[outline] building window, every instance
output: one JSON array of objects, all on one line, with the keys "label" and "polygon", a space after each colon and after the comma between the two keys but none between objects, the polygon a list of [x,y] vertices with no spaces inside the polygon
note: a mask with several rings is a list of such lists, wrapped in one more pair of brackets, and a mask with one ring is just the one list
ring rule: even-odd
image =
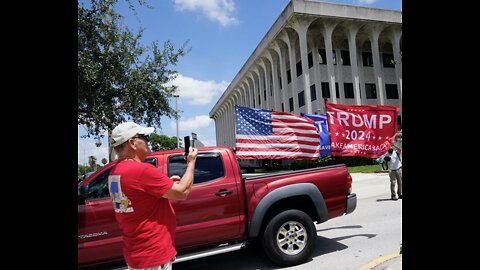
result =
[{"label": "building window", "polygon": [[342,65],[349,66],[350,66],[350,58],[349,51],[341,50],[341,55]]},{"label": "building window", "polygon": [[311,51],[308,55],[308,68],[314,67],[313,66],[313,55]]},{"label": "building window", "polygon": [[376,86],[375,84],[366,83],[365,85],[366,97],[368,99],[377,99]]},{"label": "building window", "polygon": [[259,93],[258,97],[259,105],[261,105],[261,96]]},{"label": "building window", "polygon": [[273,96],[273,84],[272,77],[270,77],[269,86],[270,84],[270,96]]},{"label": "building window", "polygon": [[298,63],[297,61],[296,68],[296,74],[298,78],[301,74],[302,76],[303,71],[302,70],[302,63],[300,60]]},{"label": "building window", "polygon": [[363,66],[366,66],[373,67],[373,56],[371,52],[362,52],[363,60]]},{"label": "building window", "polygon": [[282,112],[285,112],[284,108],[284,104],[282,101],[281,106]]},{"label": "building window", "polygon": [[291,83],[291,74],[290,70],[287,70],[287,83]]},{"label": "building window", "polygon": [[389,99],[397,99],[399,98],[397,85],[395,84],[387,84],[385,85],[386,89],[386,98]]},{"label": "building window", "polygon": [[310,87],[311,101],[315,101],[317,99],[316,94],[316,88],[315,84],[311,85]]},{"label": "building window", "polygon": [[333,64],[336,65],[337,64],[336,57],[336,50],[333,50],[332,53],[333,60]]},{"label": "building window", "polygon": [[266,94],[267,94],[266,90],[264,90],[264,99],[266,102]]},{"label": "building window", "polygon": [[339,91],[339,86],[337,82],[336,81],[335,86],[336,98],[340,98]]},{"label": "building window", "polygon": [[278,77],[279,81],[279,85],[280,89],[284,88],[282,86],[282,80],[281,76]]},{"label": "building window", "polygon": [[294,105],[293,98],[292,96],[289,100],[290,112],[293,112],[294,110]]},{"label": "building window", "polygon": [[383,65],[384,67],[388,67],[392,68],[395,67],[394,64],[394,57],[392,53],[383,53]]},{"label": "building window", "polygon": [[354,94],[353,83],[344,83],[344,90],[345,98],[352,99],[354,98]]},{"label": "building window", "polygon": [[305,105],[304,91],[302,91],[298,93],[298,98],[299,108]]},{"label": "building window", "polygon": [[330,96],[329,83],[327,82],[321,82],[322,96],[324,98],[330,98]]},{"label": "building window", "polygon": [[325,49],[318,49],[318,53],[319,53],[321,58],[319,63],[322,64],[327,64],[326,56],[326,52]]},{"label": "building window", "polygon": [[252,102],[254,109],[255,107],[255,98],[253,96],[252,100],[253,98],[253,104]]}]

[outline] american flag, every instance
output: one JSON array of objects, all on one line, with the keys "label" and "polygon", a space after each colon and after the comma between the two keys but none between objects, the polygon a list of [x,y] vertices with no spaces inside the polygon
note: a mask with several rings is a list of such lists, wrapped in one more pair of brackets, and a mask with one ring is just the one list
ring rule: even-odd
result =
[{"label": "american flag", "polygon": [[236,154],[239,159],[304,159],[315,160],[319,158],[319,134],[312,120],[289,113],[255,109],[244,107],[236,106]]}]

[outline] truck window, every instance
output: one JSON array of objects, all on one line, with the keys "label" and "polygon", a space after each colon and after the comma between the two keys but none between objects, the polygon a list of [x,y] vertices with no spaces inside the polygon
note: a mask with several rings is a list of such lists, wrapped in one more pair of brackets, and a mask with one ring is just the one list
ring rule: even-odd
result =
[{"label": "truck window", "polygon": [[[223,164],[221,157],[219,153],[199,153],[196,160],[194,176],[194,184],[202,183],[214,180],[221,178],[225,176],[225,172]],[[178,175],[182,177],[185,171],[186,167],[186,161],[183,155],[177,155],[173,156],[170,156],[168,160],[168,176]]]},{"label": "truck window", "polygon": [[108,182],[108,177],[110,172],[112,168],[109,168],[98,176],[88,184],[88,199],[102,198],[109,197]]},{"label": "truck window", "polygon": [[157,167],[157,159],[155,158],[147,158],[143,161],[146,163],[152,164],[154,167]]},{"label": "truck window", "polygon": [[[108,187],[108,177],[113,167],[111,167],[102,173],[93,180],[88,184],[88,195],[87,199],[91,199],[102,198],[110,197]],[[157,159],[155,158],[148,158],[143,162],[151,164],[156,167],[157,165]]]}]

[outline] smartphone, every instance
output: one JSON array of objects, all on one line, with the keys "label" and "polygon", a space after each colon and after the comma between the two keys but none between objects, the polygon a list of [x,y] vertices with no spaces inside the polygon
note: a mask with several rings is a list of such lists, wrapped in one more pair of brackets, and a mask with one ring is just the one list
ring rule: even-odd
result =
[{"label": "smartphone", "polygon": [[185,136],[184,138],[184,142],[185,148],[184,146],[185,152],[185,156],[188,156],[190,145],[190,136]]}]

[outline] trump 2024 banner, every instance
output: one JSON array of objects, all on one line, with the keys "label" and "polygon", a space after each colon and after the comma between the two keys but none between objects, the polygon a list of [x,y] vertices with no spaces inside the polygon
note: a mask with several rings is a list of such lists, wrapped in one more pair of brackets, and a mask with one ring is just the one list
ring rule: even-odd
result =
[{"label": "trump 2024 banner", "polygon": [[315,123],[316,126],[319,131],[320,137],[320,156],[322,157],[329,156],[331,155],[330,150],[330,135],[328,131],[328,127],[326,114],[304,114],[304,117],[307,118],[312,119]]},{"label": "trump 2024 banner", "polygon": [[372,158],[376,158],[384,154],[389,148],[397,131],[397,115],[399,111],[399,107],[393,106],[385,106],[367,105],[361,106],[336,104],[326,103],[326,109],[328,125],[328,129],[330,133],[331,153],[334,156],[358,156]]}]

